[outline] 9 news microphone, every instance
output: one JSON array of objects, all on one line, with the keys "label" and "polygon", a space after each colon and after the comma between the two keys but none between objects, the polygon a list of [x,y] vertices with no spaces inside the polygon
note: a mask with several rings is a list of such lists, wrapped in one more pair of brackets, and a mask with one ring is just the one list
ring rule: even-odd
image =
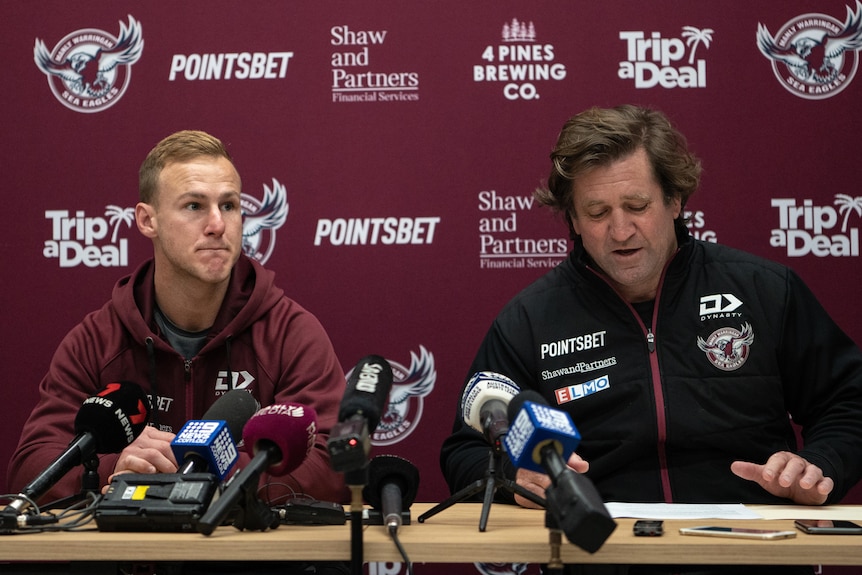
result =
[{"label": "9 news microphone", "polygon": [[170,443],[175,457],[180,466],[178,471],[180,475],[205,472],[213,473],[221,482],[239,458],[236,443],[242,436],[244,426],[260,407],[259,403],[248,391],[237,389],[228,392],[212,404],[201,420],[189,420]]},{"label": "9 news microphone", "polygon": [[368,482],[363,491],[365,499],[371,504],[373,508],[382,511],[383,524],[391,531],[396,531],[403,523],[402,512],[409,509],[416,497],[419,481],[419,471],[410,461],[393,455],[379,455],[371,459],[369,466],[369,477]]},{"label": "9 news microphone", "polygon": [[[243,430],[244,449],[253,456],[248,466],[237,472],[228,483],[225,490],[201,518],[197,526],[201,534],[210,535],[244,496],[254,500],[260,475],[265,469],[273,476],[285,475],[297,468],[305,460],[317,437],[317,416],[313,408],[294,403],[272,405],[261,409],[248,420]],[[277,525],[277,517],[273,514],[271,524]],[[264,529],[270,521],[263,521]]]},{"label": "9 news microphone", "polygon": [[580,442],[580,436],[568,413],[550,407],[538,392],[530,390],[521,393],[510,402],[508,409],[511,425],[503,443],[515,467],[547,473],[551,480],[551,486],[546,489],[547,509],[554,517],[559,528],[572,543],[591,553],[597,551],[617,526],[605,507],[600,495],[590,480],[567,466],[566,460]]},{"label": "9 news microphone", "polygon": [[393,380],[392,366],[382,357],[377,355],[369,355],[358,362],[347,381],[347,386],[340,407],[337,424],[333,426],[327,442],[332,468],[339,472],[348,472],[364,468],[367,464],[370,450],[370,435],[375,430],[386,407]]},{"label": "9 news microphone", "polygon": [[18,496],[6,507],[6,511],[22,512],[29,507],[29,501],[36,501],[73,468],[98,454],[119,453],[139,435],[149,420],[149,399],[138,384],[130,382],[114,382],[107,385],[103,390],[85,400],[75,418],[74,427],[76,435],[64,452],[59,456],[43,471],[22,489]]},{"label": "9 news microphone", "polygon": [[497,450],[501,449],[501,439],[508,433],[510,420],[507,408],[513,398],[520,392],[520,388],[510,379],[502,374],[486,371],[482,371],[474,374],[468,382],[462,395],[461,410],[464,422],[473,429],[483,434],[488,442]]}]

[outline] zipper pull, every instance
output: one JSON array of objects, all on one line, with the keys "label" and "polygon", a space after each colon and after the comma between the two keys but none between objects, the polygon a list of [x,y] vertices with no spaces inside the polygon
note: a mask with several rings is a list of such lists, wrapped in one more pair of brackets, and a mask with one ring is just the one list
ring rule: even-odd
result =
[{"label": "zipper pull", "polygon": [[191,377],[191,369],[192,361],[188,359],[184,359],[184,378],[186,382],[190,381]]},{"label": "zipper pull", "polygon": [[647,338],[648,350],[652,354],[655,350],[655,336],[649,328],[647,334],[646,340]]}]

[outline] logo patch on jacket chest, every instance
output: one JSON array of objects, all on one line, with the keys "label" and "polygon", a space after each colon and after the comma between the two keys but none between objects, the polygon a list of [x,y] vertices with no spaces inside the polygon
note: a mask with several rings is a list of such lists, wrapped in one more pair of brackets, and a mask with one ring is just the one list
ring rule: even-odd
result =
[{"label": "logo patch on jacket chest", "polygon": [[716,330],[705,340],[698,335],[697,342],[698,348],[705,353],[708,360],[717,368],[724,371],[733,371],[740,368],[748,359],[750,348],[754,341],[754,332],[750,324],[746,322],[738,330],[731,327],[726,327]]}]

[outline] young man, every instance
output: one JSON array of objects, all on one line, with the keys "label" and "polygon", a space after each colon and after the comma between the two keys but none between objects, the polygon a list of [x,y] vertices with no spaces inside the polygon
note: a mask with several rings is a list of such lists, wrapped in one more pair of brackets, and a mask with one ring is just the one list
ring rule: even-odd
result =
[{"label": "young man", "polygon": [[[592,480],[605,501],[822,504],[838,502],[862,476],[862,353],[834,323],[799,278],[783,266],[719,245],[695,240],[688,235],[683,215],[686,202],[699,184],[700,162],[687,151],[684,139],[659,112],[631,106],[610,109],[590,109],[565,124],[553,153],[548,189],[537,192],[539,201],[564,214],[576,245],[567,260],[519,294],[500,312],[482,343],[469,372],[494,371],[510,378],[522,389],[537,389],[553,407],[569,412],[583,439],[568,465]],[[459,408],[451,436],[444,442],[440,464],[453,493],[483,476],[489,449],[482,435],[465,425]],[[550,481],[545,474],[513,469],[507,460],[503,468],[520,485],[542,496]],[[804,429],[805,445],[798,449],[790,417]],[[718,300],[733,313],[712,313]],[[516,501],[525,506],[536,506],[518,495]]]},{"label": "young man", "polygon": [[[140,200],[134,211],[139,232],[152,240],[154,255],[115,285],[111,300],[74,327],[61,343],[40,386],[40,399],[23,428],[21,439],[9,465],[9,488],[19,490],[43,470],[68,446],[74,435],[73,423],[83,401],[111,382],[131,381],[140,385],[152,399],[151,424],[119,454],[101,456],[99,471],[104,484],[117,473],[174,473],[178,468],[169,443],[187,420],[200,418],[222,393],[241,383],[263,406],[290,401],[312,407],[317,412],[318,436],[305,462],[286,477],[272,478],[264,474],[260,482],[267,487],[261,496],[275,503],[290,493],[307,494],[322,500],[342,502],[349,498],[342,476],[331,469],[326,442],[345,388],[344,374],[326,332],[314,316],[286,296],[274,283],[274,274],[242,254],[241,179],[221,141],[203,132],[182,131],[165,138],[149,153],[140,170]],[[43,497],[43,503],[81,491],[81,472],[69,473]],[[243,467],[250,457],[243,454],[238,465]]]}]

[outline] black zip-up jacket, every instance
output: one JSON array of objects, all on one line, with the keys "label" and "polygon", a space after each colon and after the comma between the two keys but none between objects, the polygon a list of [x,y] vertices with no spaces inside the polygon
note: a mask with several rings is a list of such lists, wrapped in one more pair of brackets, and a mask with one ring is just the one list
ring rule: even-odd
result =
[{"label": "black zip-up jacket", "polygon": [[[579,243],[565,261],[521,292],[500,312],[482,343],[469,372],[491,371],[506,375],[522,388],[538,390],[552,406],[569,412],[582,437],[577,452],[591,465],[587,474],[606,501],[706,503],[787,503],[730,472],[731,461],[741,460],[764,464],[775,451],[794,451],[818,467],[836,483],[827,503],[837,503],[862,476],[862,352],[833,321],[798,276],[786,267],[728,247],[692,239],[687,233],[679,235],[680,248],[665,269],[649,322],[620,297],[589,260]],[[452,433],[443,444],[440,465],[453,493],[485,475],[490,447],[481,434],[464,425],[459,406]],[[801,426],[804,445],[799,447],[792,422]],[[504,471],[512,479],[515,471],[504,455]],[[498,495],[511,502],[511,495],[500,489]]]}]

